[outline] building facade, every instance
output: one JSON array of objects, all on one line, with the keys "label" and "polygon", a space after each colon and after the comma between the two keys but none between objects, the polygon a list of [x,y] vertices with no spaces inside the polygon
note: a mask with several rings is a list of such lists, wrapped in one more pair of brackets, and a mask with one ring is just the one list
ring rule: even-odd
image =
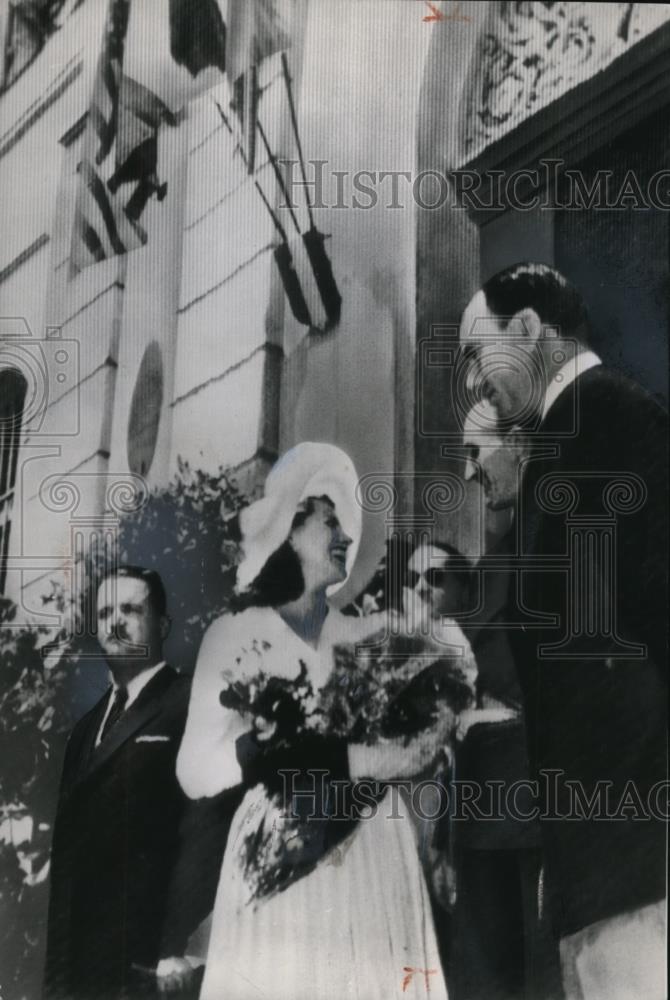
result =
[{"label": "building facade", "polygon": [[[15,21],[4,19],[5,75],[0,101],[0,193],[4,236],[0,251],[0,378],[3,384],[2,489],[3,591],[32,619],[55,624],[40,600],[55,575],[70,577],[77,546],[115,517],[136,489],[159,487],[174,475],[179,458],[212,472],[223,465],[251,492],[279,453],[301,440],[331,441],[349,451],[361,476],[367,539],[343,601],[367,580],[383,550],[384,537],[395,525],[424,526],[475,556],[497,524],[484,516],[478,487],[463,483],[458,434],[462,418],[453,368],[453,338],[462,309],[481,282],[503,265],[529,257],[555,263],[589,289],[604,354],[663,396],[667,356],[668,172],[658,177],[668,153],[670,10],[665,4],[537,3],[410,3],[403,0],[282,0],[291,23],[291,46],[287,52],[308,184],[303,186],[280,56],[272,56],[261,66],[259,116],[273,154],[284,163],[297,229],[264,146],[260,144],[254,174],[250,176],[215,103],[228,103],[227,83],[191,103],[177,125],[160,129],[159,164],[168,193],[142,216],[149,238],[145,247],[70,275],[69,260],[78,157],[107,6],[102,0],[56,5],[59,26],[41,45],[26,50]],[[308,226],[307,195],[343,300],[340,321],[328,332],[307,328],[293,317],[275,266],[276,229],[255,185],[260,183],[292,240]],[[589,193],[605,168],[614,174],[604,205],[589,197],[575,211],[570,196],[581,182]],[[638,208],[625,184],[631,168],[648,203]],[[636,331],[642,317],[648,336],[642,349]]]}]

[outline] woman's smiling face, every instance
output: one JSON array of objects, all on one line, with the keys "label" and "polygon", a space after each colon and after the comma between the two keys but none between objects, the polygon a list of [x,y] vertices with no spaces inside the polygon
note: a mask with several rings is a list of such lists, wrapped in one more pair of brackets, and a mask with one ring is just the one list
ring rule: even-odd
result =
[{"label": "woman's smiling face", "polygon": [[302,522],[292,529],[289,540],[300,561],[306,587],[311,590],[322,589],[341,582],[347,577],[346,556],[352,541],[345,533],[337,517],[334,506],[327,498],[309,498],[310,511]]}]

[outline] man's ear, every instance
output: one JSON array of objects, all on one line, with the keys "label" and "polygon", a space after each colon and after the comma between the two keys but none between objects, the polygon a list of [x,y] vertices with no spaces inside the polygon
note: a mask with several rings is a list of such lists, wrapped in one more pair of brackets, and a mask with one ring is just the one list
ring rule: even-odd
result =
[{"label": "man's ear", "polygon": [[171,618],[164,614],[161,618],[160,627],[160,631],[161,639],[164,641],[167,637],[170,631],[171,625]]},{"label": "man's ear", "polygon": [[527,307],[518,311],[513,318],[511,324],[520,337],[525,339],[529,339],[531,343],[537,343],[541,338],[543,324],[537,312],[531,307]]}]

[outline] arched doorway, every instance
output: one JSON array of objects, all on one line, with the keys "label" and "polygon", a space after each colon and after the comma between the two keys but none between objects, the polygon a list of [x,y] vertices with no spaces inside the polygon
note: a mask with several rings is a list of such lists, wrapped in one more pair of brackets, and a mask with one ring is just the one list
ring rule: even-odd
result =
[{"label": "arched doorway", "polygon": [[[670,80],[666,71],[670,42],[670,10],[662,5],[581,3],[461,4],[472,30],[458,34],[456,25],[435,33],[424,76],[424,113],[419,132],[419,168],[442,172],[450,181],[449,196],[438,210],[417,214],[417,413],[415,449],[417,471],[449,470],[460,477],[464,467],[456,445],[460,429],[453,382],[458,323],[464,306],[483,281],[503,267],[521,260],[542,260],[556,265],[580,287],[589,306],[602,358],[667,401],[668,270],[670,178]],[[505,526],[482,506],[478,487],[467,486],[461,510],[446,515],[438,532],[474,558],[485,550],[487,533],[495,535]]]}]

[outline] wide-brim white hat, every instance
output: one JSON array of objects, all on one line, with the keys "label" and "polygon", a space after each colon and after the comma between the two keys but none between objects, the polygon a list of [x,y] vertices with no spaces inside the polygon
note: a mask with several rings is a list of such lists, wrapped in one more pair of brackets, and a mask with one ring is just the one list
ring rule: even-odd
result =
[{"label": "wide-brim white hat", "polygon": [[[357,474],[351,459],[338,447],[327,443],[303,442],[290,449],[276,462],[266,478],[263,498],[251,504],[241,512],[242,558],[237,571],[237,591],[247,590],[269,558],[289,536],[293,520],[301,502],[310,497],[327,496],[333,503],[342,528],[352,540],[347,553],[346,569],[348,576],[355,561],[361,533],[361,510],[356,500]],[[329,597],[344,585],[344,581],[328,588]]]}]

